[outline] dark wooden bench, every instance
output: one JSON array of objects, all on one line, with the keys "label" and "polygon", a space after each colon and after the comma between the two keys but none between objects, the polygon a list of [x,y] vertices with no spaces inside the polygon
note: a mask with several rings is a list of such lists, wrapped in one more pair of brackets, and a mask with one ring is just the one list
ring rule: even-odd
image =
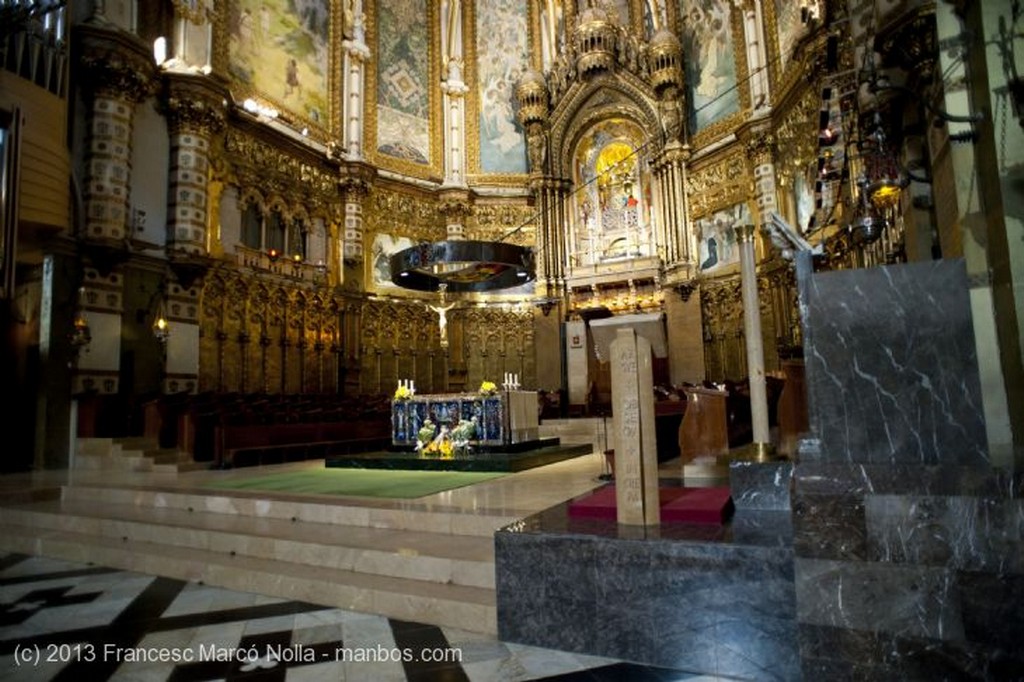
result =
[{"label": "dark wooden bench", "polygon": [[341,422],[293,423],[258,425],[222,425],[215,428],[215,452],[214,465],[219,468],[276,463],[323,457],[338,454],[350,454],[384,448],[391,443],[389,422],[385,419]]}]

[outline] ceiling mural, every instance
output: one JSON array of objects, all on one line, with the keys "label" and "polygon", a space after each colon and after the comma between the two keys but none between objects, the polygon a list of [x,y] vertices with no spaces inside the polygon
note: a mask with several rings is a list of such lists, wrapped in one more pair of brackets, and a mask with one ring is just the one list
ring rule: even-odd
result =
[{"label": "ceiling mural", "polygon": [[322,128],[329,128],[329,80],[328,75],[331,10],[329,0],[237,0],[229,4],[229,71],[232,78],[244,93],[258,96],[289,112]]},{"label": "ceiling mural", "polygon": [[525,139],[515,116],[513,92],[518,79],[528,66],[529,34],[527,23],[528,12],[525,0],[493,0],[476,6],[477,64],[480,138],[479,142],[480,170],[486,173],[525,173],[527,169]]},{"label": "ceiling mural", "polygon": [[708,0],[682,0],[682,43],[688,92],[687,100],[690,131],[695,133],[740,110],[741,105],[735,54],[735,46],[730,4]]},{"label": "ceiling mural", "polygon": [[429,75],[429,28],[424,19],[427,15],[427,0],[383,0],[378,4],[377,95],[377,152],[408,162],[425,165],[430,164]]}]

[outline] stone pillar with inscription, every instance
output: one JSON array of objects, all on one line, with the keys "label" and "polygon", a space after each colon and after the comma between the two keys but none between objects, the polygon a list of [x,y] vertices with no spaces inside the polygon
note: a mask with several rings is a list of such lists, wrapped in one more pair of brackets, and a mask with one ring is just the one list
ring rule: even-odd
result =
[{"label": "stone pillar with inscription", "polygon": [[613,425],[614,434],[617,519],[619,524],[653,526],[660,524],[657,449],[655,431],[652,356],[650,342],[630,328],[618,330],[610,349],[611,363]]}]

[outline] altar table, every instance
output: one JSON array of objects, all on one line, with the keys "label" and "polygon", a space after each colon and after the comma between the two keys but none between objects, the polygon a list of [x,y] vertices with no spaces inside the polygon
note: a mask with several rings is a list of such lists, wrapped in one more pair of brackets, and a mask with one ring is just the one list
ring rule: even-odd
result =
[{"label": "altar table", "polygon": [[396,446],[412,446],[416,444],[417,435],[425,420],[429,418],[439,430],[443,425],[452,431],[461,420],[472,420],[475,416],[477,424],[476,443],[485,446],[499,446],[539,439],[538,399],[536,391],[514,391],[510,390],[488,395],[473,393],[416,395],[409,399],[392,401],[392,443]]}]

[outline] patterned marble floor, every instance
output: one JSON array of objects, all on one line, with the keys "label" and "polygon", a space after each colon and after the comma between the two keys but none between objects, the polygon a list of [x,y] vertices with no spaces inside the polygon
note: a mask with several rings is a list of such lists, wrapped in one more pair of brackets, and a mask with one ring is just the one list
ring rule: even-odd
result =
[{"label": "patterned marble floor", "polygon": [[[513,682],[532,680],[660,682],[721,679],[613,660],[504,642],[487,635],[214,587],[198,583],[40,557],[0,553],[0,681],[103,680],[159,681],[224,680],[283,681],[312,680],[459,682]],[[594,488],[605,461],[597,453],[417,500],[372,503],[410,511],[464,509],[518,518]],[[176,475],[72,471],[41,472],[0,476],[0,507],[54,494],[58,486],[100,481],[187,490],[212,477],[252,476],[252,471],[189,472]]]},{"label": "patterned marble floor", "polygon": [[0,680],[78,680],[187,681],[200,680],[309,681],[330,680],[476,682],[534,680],[554,680],[580,682],[710,680],[714,678],[607,659],[502,642],[484,635],[217,588],[183,581],[39,557],[9,554],[0,556]]}]

